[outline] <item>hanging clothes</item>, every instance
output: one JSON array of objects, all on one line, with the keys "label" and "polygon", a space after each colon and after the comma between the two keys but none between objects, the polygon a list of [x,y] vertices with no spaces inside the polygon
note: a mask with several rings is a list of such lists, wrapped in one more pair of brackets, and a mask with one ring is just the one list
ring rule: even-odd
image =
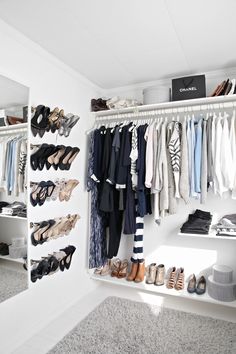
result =
[{"label": "hanging clothes", "polygon": [[21,193],[25,192],[27,181],[26,165],[27,157],[27,141],[25,137],[21,136],[8,136],[0,138],[0,164],[1,168],[0,173],[0,189],[5,192],[9,195],[17,196]]},{"label": "hanging clothes", "polygon": [[106,231],[105,227],[106,225],[106,221],[104,215],[99,212],[98,205],[98,189],[97,184],[92,177],[94,174],[95,150],[95,138],[97,131],[90,132],[89,143],[88,170],[87,179],[87,191],[91,192],[90,221],[90,231],[89,254],[89,269],[100,267],[104,265],[107,259],[106,257],[107,253],[106,240]]}]

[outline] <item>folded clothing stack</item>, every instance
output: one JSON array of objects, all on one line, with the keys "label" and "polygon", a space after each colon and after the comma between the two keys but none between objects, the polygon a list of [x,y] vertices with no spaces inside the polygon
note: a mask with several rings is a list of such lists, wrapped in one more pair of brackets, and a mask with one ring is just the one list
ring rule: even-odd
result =
[{"label": "folded clothing stack", "polygon": [[3,242],[0,242],[0,255],[3,256],[9,255],[9,245]]},{"label": "folded clothing stack", "polygon": [[11,204],[6,205],[8,206],[2,207],[1,213],[4,215],[17,216],[26,217],[26,205],[24,203],[20,202],[14,202]]},{"label": "folded clothing stack", "polygon": [[229,236],[236,237],[236,214],[231,214],[223,216],[215,226],[214,228],[216,229],[217,233],[216,235],[219,236]]},{"label": "folded clothing stack", "polygon": [[187,223],[186,221],[181,228],[181,232],[184,233],[203,234],[208,234],[212,219],[212,215],[208,212],[200,210],[197,209],[194,213],[189,215]]},{"label": "folded clothing stack", "polygon": [[0,213],[2,213],[2,208],[3,208],[9,205],[9,203],[8,202],[0,201]]}]

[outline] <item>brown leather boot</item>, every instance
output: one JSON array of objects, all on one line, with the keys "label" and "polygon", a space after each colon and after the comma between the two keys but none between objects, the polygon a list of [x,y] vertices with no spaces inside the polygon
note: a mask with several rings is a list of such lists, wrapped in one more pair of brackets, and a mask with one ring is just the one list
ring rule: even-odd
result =
[{"label": "brown leather boot", "polygon": [[144,280],[145,272],[145,262],[141,263],[139,263],[138,266],[138,270],[136,276],[134,280],[136,283],[141,282]]},{"label": "brown leather boot", "polygon": [[128,281],[133,281],[135,278],[137,274],[138,268],[138,263],[132,263],[132,267],[130,272],[126,279]]}]

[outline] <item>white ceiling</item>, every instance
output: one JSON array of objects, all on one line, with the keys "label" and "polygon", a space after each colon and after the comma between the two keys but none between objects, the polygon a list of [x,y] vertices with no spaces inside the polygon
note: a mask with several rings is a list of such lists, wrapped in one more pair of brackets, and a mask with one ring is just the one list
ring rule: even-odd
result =
[{"label": "white ceiling", "polygon": [[236,66],[236,48],[234,44],[236,36],[236,0],[230,0],[178,0],[62,0],[0,0],[0,17],[51,53],[98,85],[103,88],[111,88],[191,73],[207,71]]}]

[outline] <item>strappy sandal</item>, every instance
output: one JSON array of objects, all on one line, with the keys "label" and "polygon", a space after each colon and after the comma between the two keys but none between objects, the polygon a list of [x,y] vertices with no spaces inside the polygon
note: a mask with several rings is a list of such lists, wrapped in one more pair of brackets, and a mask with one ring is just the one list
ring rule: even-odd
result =
[{"label": "strappy sandal", "polygon": [[184,288],[184,268],[180,268],[178,273],[177,280],[175,285],[175,289],[178,290],[183,290]]},{"label": "strappy sandal", "polygon": [[76,124],[79,120],[81,118],[77,115],[75,115],[71,114],[73,115],[69,118],[67,122],[65,122],[64,127],[63,135],[66,137],[68,137],[69,136],[72,129]]},{"label": "strappy sandal", "polygon": [[120,266],[119,271],[117,275],[117,278],[126,278],[127,274],[128,264],[129,264],[127,259],[126,259],[122,261]]},{"label": "strappy sandal", "polygon": [[121,264],[121,260],[119,259],[117,259],[112,262],[111,270],[112,268],[111,276],[113,277],[117,277],[119,273]]},{"label": "strappy sandal", "polygon": [[176,267],[173,267],[169,275],[169,277],[166,287],[169,289],[173,289],[175,285],[177,272],[176,271]]},{"label": "strappy sandal", "polygon": [[55,187],[52,193],[50,198],[47,199],[49,200],[56,201],[59,196],[60,188],[60,180],[59,178],[55,180],[54,183]]},{"label": "strappy sandal", "polygon": [[79,183],[79,181],[75,180],[69,180],[68,182],[64,184],[64,188],[60,191],[59,196],[59,200],[61,201],[66,200],[64,201],[69,201],[70,198],[73,190]]},{"label": "strappy sandal", "polygon": [[49,122],[48,132],[49,131],[51,130],[52,134],[53,133],[55,132],[57,128],[57,124],[59,123],[59,109],[57,106],[50,114],[48,118]]}]

